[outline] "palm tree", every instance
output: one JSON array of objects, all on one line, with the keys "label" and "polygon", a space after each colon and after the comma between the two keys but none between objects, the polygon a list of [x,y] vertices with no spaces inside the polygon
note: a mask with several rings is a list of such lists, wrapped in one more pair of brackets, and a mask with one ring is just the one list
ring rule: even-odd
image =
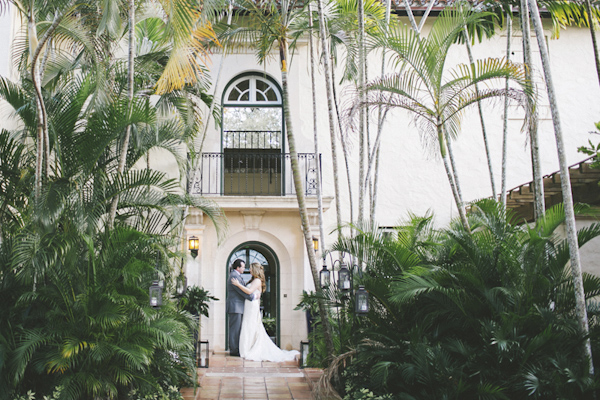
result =
[{"label": "palm tree", "polygon": [[[235,4],[251,17],[243,19],[242,26],[236,28],[229,32],[229,39],[239,43],[241,38],[244,44],[250,43],[255,46],[259,63],[264,63],[274,50],[278,51],[282,84],[283,110],[291,162],[292,173],[299,209],[300,217],[304,239],[315,287],[320,291],[320,286],[315,253],[305,200],[304,190],[299,168],[290,105],[288,83],[289,46],[302,31],[298,28],[302,26],[305,15],[305,5],[295,0],[285,0],[281,1],[267,0],[258,2],[242,0]],[[324,303],[320,300],[319,308],[322,319],[324,321],[325,339],[329,354],[334,352],[327,310]]]},{"label": "palm tree", "polygon": [[[200,61],[205,64],[207,60],[206,40],[216,40],[215,34],[206,19],[206,15],[212,12],[211,1],[205,5],[201,2],[185,0],[174,0],[161,3],[167,21],[164,27],[166,41],[170,41],[171,48],[161,76],[156,83],[156,92],[162,95],[169,91],[182,89],[186,85],[194,84],[202,74]],[[136,7],[134,0],[129,0],[127,4],[128,26],[128,87],[127,92],[130,105],[133,101],[135,92],[134,83],[136,39],[136,19],[135,15]],[[120,152],[118,168],[120,174],[124,172],[131,133],[131,126],[125,129],[120,147]],[[111,205],[108,222],[109,227],[113,223],[119,198],[115,197]]]},{"label": "palm tree", "polygon": [[[41,89],[43,73],[43,67],[39,61],[43,48],[48,53],[50,41],[59,25],[65,16],[73,11],[71,7],[75,4],[75,0],[67,0],[49,4],[32,1],[21,4],[16,8],[27,18],[28,50],[29,59],[26,65],[33,86],[36,99],[37,117],[36,137],[37,141],[37,154],[35,191],[38,196],[42,188],[43,179],[49,174],[50,150],[50,143],[48,129],[47,115]],[[51,21],[43,21],[51,24],[43,31],[42,37],[38,37],[38,18],[44,18],[50,15],[54,16]]]},{"label": "palm tree", "polygon": [[[462,223],[468,228],[465,208],[456,179],[449,162],[447,137],[454,138],[458,135],[459,122],[465,109],[481,100],[507,96],[522,102],[531,92],[522,67],[513,63],[497,59],[480,60],[470,65],[460,65],[450,71],[445,71],[445,63],[449,48],[461,34],[464,26],[474,24],[490,16],[486,13],[470,13],[460,9],[446,9],[436,21],[428,38],[422,38],[415,32],[407,28],[401,28],[391,32],[387,36],[373,40],[373,46],[387,51],[399,72],[369,82],[366,88],[367,98],[363,104],[357,100],[347,114],[352,117],[356,109],[366,107],[402,108],[413,113],[415,123],[424,139],[437,143],[437,149],[443,161],[449,181]],[[477,92],[476,85],[486,82],[492,82],[507,78],[520,86],[523,90],[488,89]]]},{"label": "palm tree", "polygon": [[531,10],[531,17],[538,42],[549,101],[551,110],[561,175],[561,186],[566,217],[565,220],[573,281],[576,303],[576,310],[581,334],[585,337],[583,352],[588,359],[589,374],[594,375],[594,369],[591,342],[588,336],[589,332],[589,324],[586,307],[580,256],[578,244],[573,199],[570,180],[570,174],[566,158],[559,112],[550,65],[550,61],[538,7],[536,1],[528,0],[528,4]]},{"label": "palm tree", "polygon": [[[334,3],[336,7],[333,17],[328,21],[329,39],[332,49],[332,56],[337,53],[336,47],[342,46],[345,54],[344,65],[344,70],[341,80],[352,82],[360,91],[366,81],[366,60],[368,50],[365,45],[367,35],[381,34],[377,26],[385,20],[386,10],[380,2],[371,0],[364,1],[356,0],[339,0]],[[364,219],[364,206],[372,179],[371,172],[374,168],[377,139],[370,147],[367,116],[361,114],[359,121],[361,125],[358,130],[358,163],[359,167],[358,178],[358,220]],[[350,151],[348,143],[350,139],[340,123],[340,132],[348,179],[350,203],[353,205],[353,199],[352,179],[349,166]],[[336,99],[335,81],[332,68],[332,82],[333,98]],[[351,206],[350,211],[352,220],[353,206]],[[337,110],[339,104],[335,101]],[[370,205],[373,199],[369,201]]]},{"label": "palm tree", "polygon": [[[322,0],[317,0],[317,7],[319,34],[323,56],[323,65],[327,97],[328,115],[331,148],[334,186],[334,192],[336,211],[336,220],[338,228],[342,225],[341,204],[341,194],[339,186],[339,181],[337,139],[335,131],[334,112],[335,103],[334,98],[334,81],[332,80],[333,66],[329,64],[330,58],[330,51],[327,42],[327,29],[323,4]],[[352,192],[350,182],[349,184],[349,192],[350,204],[352,204]],[[348,182],[350,177],[348,172]],[[352,207],[350,213],[352,214]]]}]

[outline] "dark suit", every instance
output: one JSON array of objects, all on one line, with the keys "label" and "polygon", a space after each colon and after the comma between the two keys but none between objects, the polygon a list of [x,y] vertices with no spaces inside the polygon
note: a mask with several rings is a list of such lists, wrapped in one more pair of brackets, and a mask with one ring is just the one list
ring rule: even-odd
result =
[{"label": "dark suit", "polygon": [[242,290],[231,283],[232,279],[235,279],[242,284],[245,284],[241,276],[236,270],[232,270],[229,276],[227,284],[227,293],[226,312],[228,313],[229,321],[228,323],[229,329],[228,333],[230,354],[235,355],[239,355],[239,341],[244,309],[245,299],[252,300],[254,296],[244,293]]}]

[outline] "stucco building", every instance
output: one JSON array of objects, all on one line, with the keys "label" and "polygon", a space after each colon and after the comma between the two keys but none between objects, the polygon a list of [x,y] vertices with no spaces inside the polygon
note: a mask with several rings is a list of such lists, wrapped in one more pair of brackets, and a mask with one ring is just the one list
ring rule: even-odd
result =
[{"label": "stucco building", "polygon": [[[199,237],[198,257],[188,256],[185,269],[189,284],[203,287],[220,300],[210,303],[210,318],[201,318],[201,336],[217,351],[227,349],[225,301],[227,276],[231,262],[237,258],[264,264],[267,275],[267,290],[263,303],[265,316],[276,319],[272,335],[283,349],[297,348],[307,334],[304,313],[294,310],[303,292],[314,288],[308,262],[291,174],[282,108],[281,77],[277,56],[262,66],[258,64],[254,52],[250,49],[225,56],[212,54],[210,71],[214,95],[224,123],[219,127],[210,121],[197,166],[184,179],[191,194],[210,198],[222,208],[229,224],[224,240],[219,241],[214,226],[197,210],[190,210],[185,229],[185,238]],[[458,215],[442,163],[425,147],[408,113],[395,111],[388,115],[382,139],[376,223],[383,227],[396,227],[409,212],[420,215],[432,210],[440,227]],[[331,150],[324,75],[319,67],[317,81],[319,157],[314,157],[312,93],[307,39],[298,43],[289,67],[290,105],[313,236],[320,237],[317,218],[316,173],[322,173],[324,227],[327,237],[319,239],[327,247],[335,237],[331,234],[336,225]],[[600,117],[600,90],[588,28],[563,29],[558,40],[551,39],[548,24],[547,37],[566,143],[566,156],[571,166],[587,158],[576,149],[595,137],[589,134]],[[455,150],[464,199],[470,201],[492,196],[479,118],[475,107],[465,117]],[[523,114],[514,108],[509,116],[508,188],[517,188],[531,181],[531,160],[526,134],[521,131]],[[559,168],[554,132],[541,72],[538,50],[533,46],[537,67],[534,73],[539,92],[541,162],[543,175],[553,175]],[[502,130],[502,107],[485,107],[485,121],[490,141],[495,179],[499,188],[501,164]],[[340,183],[343,222],[350,221],[350,207],[357,208],[357,146],[351,143],[350,169],[355,202],[350,204],[345,171],[340,151]],[[499,34],[473,47],[475,58],[504,57],[506,47],[506,33]],[[151,166],[166,171],[176,178],[179,174],[174,160],[157,153],[151,153]],[[583,248],[584,271],[600,271],[594,243]],[[8,75],[8,45],[11,36],[0,33],[0,73]],[[451,51],[449,65],[468,62],[466,48],[456,44]],[[511,59],[522,61],[521,33],[514,31]],[[369,57],[369,72],[381,71],[381,58]],[[0,32],[6,32],[10,18],[0,16]],[[425,36],[435,17],[430,16],[424,27]],[[339,85],[339,94],[345,96],[344,85]],[[409,24],[404,15],[399,21]],[[579,221],[583,226],[591,221]]]}]

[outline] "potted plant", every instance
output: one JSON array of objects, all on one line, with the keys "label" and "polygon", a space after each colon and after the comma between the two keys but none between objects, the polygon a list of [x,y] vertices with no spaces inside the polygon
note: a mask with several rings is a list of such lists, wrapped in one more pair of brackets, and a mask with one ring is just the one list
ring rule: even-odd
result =
[{"label": "potted plant", "polygon": [[213,300],[218,301],[219,299],[210,295],[208,291],[197,286],[192,286],[187,288],[186,293],[181,297],[180,304],[183,310],[190,312],[194,316],[198,317],[202,315],[209,318],[209,301]]},{"label": "potted plant", "polygon": [[208,291],[197,286],[192,286],[187,288],[187,289],[180,299],[179,306],[185,311],[191,313],[194,317],[196,328],[193,333],[194,339],[194,352],[197,356],[198,348],[198,343],[200,336],[200,315],[204,315],[205,317],[209,317],[209,303],[211,300],[218,301],[219,299],[210,295]]},{"label": "potted plant", "polygon": [[303,291],[300,302],[297,305],[294,310],[301,310],[305,311],[307,323],[307,329],[309,335],[312,331],[316,316],[318,316],[318,303],[319,295],[314,292]]}]

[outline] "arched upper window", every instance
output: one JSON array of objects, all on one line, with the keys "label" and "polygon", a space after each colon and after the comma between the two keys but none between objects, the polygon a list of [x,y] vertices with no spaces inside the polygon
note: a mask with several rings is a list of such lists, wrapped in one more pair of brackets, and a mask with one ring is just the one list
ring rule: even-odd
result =
[{"label": "arched upper window", "polygon": [[233,78],[224,90],[222,101],[222,138],[223,160],[223,193],[229,195],[280,195],[282,191],[284,167],[284,123],[281,90],[276,81],[267,75],[258,73],[246,73]]},{"label": "arched upper window", "polygon": [[223,96],[223,136],[222,145],[223,149],[277,149],[280,153],[283,148],[283,114],[281,92],[276,82],[271,78],[264,75],[244,74],[233,79],[227,86]]}]

